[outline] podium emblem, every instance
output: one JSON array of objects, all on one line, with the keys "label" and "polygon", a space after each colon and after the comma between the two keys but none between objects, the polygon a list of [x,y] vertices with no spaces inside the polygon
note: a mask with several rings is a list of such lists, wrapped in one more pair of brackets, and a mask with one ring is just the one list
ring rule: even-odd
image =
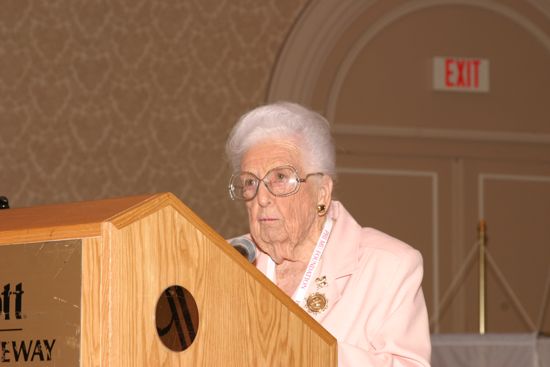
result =
[{"label": "podium emblem", "polygon": [[164,290],[157,303],[156,310],[156,327],[158,335],[164,345],[171,350],[176,352],[180,352],[188,348],[193,342],[198,331],[199,321],[198,309],[195,300],[189,291],[179,285],[174,285]]}]

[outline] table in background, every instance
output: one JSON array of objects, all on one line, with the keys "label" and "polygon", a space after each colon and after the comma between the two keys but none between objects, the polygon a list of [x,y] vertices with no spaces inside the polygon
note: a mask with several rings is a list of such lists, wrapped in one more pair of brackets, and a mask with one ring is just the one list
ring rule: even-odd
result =
[{"label": "table in background", "polygon": [[475,334],[432,334],[432,367],[550,367],[550,337],[541,336],[534,334],[487,334],[483,335]]}]

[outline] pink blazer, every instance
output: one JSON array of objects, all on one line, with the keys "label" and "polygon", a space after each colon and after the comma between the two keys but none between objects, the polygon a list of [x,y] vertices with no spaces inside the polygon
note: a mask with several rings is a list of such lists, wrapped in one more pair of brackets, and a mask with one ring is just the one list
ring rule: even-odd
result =
[{"label": "pink blazer", "polygon": [[[332,201],[329,214],[334,220],[332,232],[314,277],[326,276],[326,285],[320,288],[312,281],[306,296],[317,291],[324,294],[328,302],[327,308],[319,314],[310,314],[338,340],[338,363],[340,367],[363,366],[429,366],[431,349],[427,311],[421,287],[423,273],[422,258],[419,252],[408,245],[375,229],[360,227],[340,202]],[[260,252],[256,265],[259,270],[266,273],[268,255]]]}]

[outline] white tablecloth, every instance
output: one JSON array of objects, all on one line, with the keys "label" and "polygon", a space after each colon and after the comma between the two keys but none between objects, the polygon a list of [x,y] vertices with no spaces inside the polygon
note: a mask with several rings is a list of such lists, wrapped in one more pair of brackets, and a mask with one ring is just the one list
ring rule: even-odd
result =
[{"label": "white tablecloth", "polygon": [[487,334],[483,335],[475,334],[432,334],[432,367],[550,367],[550,338],[539,336],[535,334]]}]

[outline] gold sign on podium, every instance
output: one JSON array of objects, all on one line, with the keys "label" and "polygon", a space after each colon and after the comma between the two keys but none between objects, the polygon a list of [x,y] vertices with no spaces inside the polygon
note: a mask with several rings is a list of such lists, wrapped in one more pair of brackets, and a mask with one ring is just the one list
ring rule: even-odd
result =
[{"label": "gold sign on podium", "polygon": [[3,365],[17,365],[42,362],[49,362],[53,365],[73,366],[78,365],[80,356],[80,316],[81,286],[80,282],[81,266],[81,240],[68,240],[38,243],[0,246],[1,271],[0,277],[0,361]]}]

